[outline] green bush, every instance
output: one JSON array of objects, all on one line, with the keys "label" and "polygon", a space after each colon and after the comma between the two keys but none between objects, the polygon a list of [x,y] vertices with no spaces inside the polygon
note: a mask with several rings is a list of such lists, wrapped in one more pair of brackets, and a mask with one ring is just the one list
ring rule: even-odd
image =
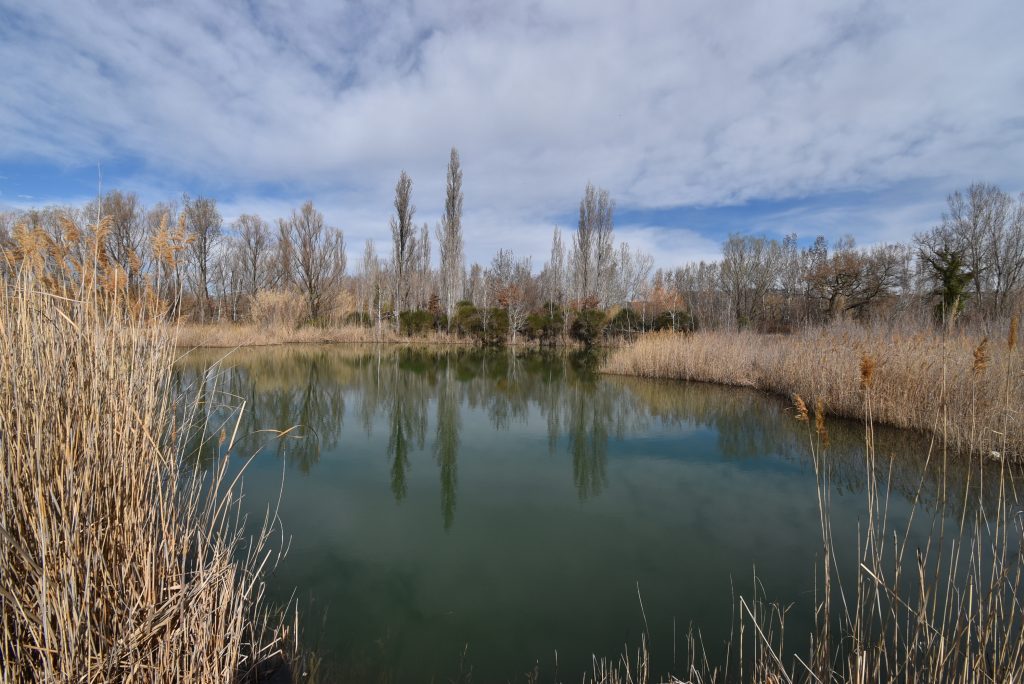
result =
[{"label": "green bush", "polygon": [[431,330],[434,324],[434,316],[429,311],[421,310],[405,311],[399,315],[400,332],[406,335],[421,335],[426,333]]},{"label": "green bush", "polygon": [[610,320],[607,326],[606,334],[610,336],[626,336],[645,331],[645,326],[640,314],[631,308],[627,307],[619,310],[617,314]]},{"label": "green bush", "polygon": [[497,346],[505,344],[510,329],[507,311],[501,308],[492,308],[484,311],[477,310],[473,332],[474,336],[483,344],[489,346]]},{"label": "green bush", "polygon": [[579,310],[576,315],[570,330],[572,337],[581,342],[588,348],[594,346],[599,340],[603,334],[606,326],[606,316],[604,311],[595,308]]},{"label": "green bush", "polygon": [[452,329],[460,334],[470,336],[474,338],[481,343],[488,346],[504,344],[509,332],[509,322],[507,311],[501,308],[479,309],[470,302],[461,300],[456,306],[452,319]]},{"label": "green bush", "polygon": [[547,307],[539,311],[529,314],[524,331],[529,339],[542,342],[554,340],[561,332],[564,320],[561,310],[557,308]]},{"label": "green bush", "polygon": [[477,315],[477,311],[475,306],[471,302],[463,300],[457,303],[452,318],[452,329],[458,333],[464,335],[469,335],[473,334],[471,329],[473,320]]},{"label": "green bush", "polygon": [[657,331],[668,330],[687,332],[692,332],[695,327],[695,323],[691,313],[684,311],[664,311],[655,318],[652,328]]}]

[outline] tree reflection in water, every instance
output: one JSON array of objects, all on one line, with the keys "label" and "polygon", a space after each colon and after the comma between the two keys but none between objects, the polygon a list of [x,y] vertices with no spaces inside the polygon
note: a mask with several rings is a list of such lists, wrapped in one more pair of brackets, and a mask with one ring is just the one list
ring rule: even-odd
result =
[{"label": "tree reflection in water", "polygon": [[454,378],[454,370],[451,358],[446,356],[443,360],[443,372],[437,392],[435,454],[440,472],[441,506],[445,529],[453,524],[456,505],[456,496],[458,472],[457,467],[457,459],[459,444],[460,419],[458,386]]},{"label": "tree reflection in water", "polygon": [[[657,424],[714,429],[721,454],[730,459],[755,459],[773,453],[810,467],[806,427],[793,420],[785,401],[747,390],[706,385],[599,376],[593,355],[530,351],[489,351],[473,349],[426,350],[391,347],[331,346],[292,346],[237,350],[224,359],[220,350],[195,350],[180,361],[171,390],[177,396],[198,400],[199,413],[185,426],[196,463],[206,468],[224,453],[230,442],[221,442],[219,432],[236,433],[233,453],[246,457],[258,450],[269,450],[304,474],[313,471],[323,452],[345,447],[342,432],[348,396],[352,417],[369,436],[380,419],[387,424],[386,457],[389,463],[391,493],[397,502],[407,496],[412,451],[425,449],[433,413],[432,452],[439,474],[441,516],[446,529],[454,523],[457,504],[458,466],[464,411],[480,411],[497,432],[526,421],[531,411],[540,413],[546,422],[548,450],[556,456],[562,449],[571,464],[573,482],[580,499],[599,496],[606,485],[609,440],[648,433]],[[880,429],[877,435],[879,477],[890,477],[893,489],[910,498],[923,483],[922,501],[934,507],[942,493],[939,473],[924,473],[928,444],[918,434]],[[854,422],[830,420],[828,459],[833,485],[843,491],[862,492],[868,477],[863,460],[864,427]],[[977,506],[977,489],[945,492]],[[283,439],[266,430],[289,430]],[[953,477],[948,482],[964,482],[967,478]]]}]

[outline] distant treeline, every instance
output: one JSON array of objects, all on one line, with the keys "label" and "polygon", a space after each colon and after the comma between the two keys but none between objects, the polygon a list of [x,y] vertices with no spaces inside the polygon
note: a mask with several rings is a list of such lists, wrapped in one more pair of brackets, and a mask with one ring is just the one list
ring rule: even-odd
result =
[{"label": "distant treeline", "polygon": [[[0,266],[8,277],[24,265],[50,280],[80,281],[88,263],[131,292],[162,302],[170,316],[203,323],[250,321],[264,325],[390,325],[409,335],[434,330],[474,336],[488,344],[522,337],[551,343],[571,335],[589,344],[604,336],[631,336],[644,330],[714,328],[784,332],[841,318],[907,320],[951,325],[964,319],[983,326],[1019,312],[1024,271],[1024,194],[1016,199],[993,185],[977,184],[947,197],[947,208],[936,228],[916,236],[912,243],[858,247],[850,236],[829,244],[823,236],[802,248],[794,234],[779,240],[735,234],[724,242],[722,259],[654,270],[652,256],[614,239],[614,204],[608,192],[588,184],[580,201],[577,227],[567,238],[555,227],[549,257],[537,272],[530,258],[501,248],[488,264],[467,264],[464,256],[462,171],[457,150],[450,151],[443,215],[433,229],[415,222],[411,178],[403,171],[395,189],[391,255],[381,256],[368,239],[354,268],[349,265],[343,231],[329,226],[311,201],[274,223],[247,213],[225,226],[214,198],[189,196],[145,208],[135,193],[113,190],[83,207],[55,207],[0,213]],[[439,268],[432,265],[431,248],[437,242]]]}]

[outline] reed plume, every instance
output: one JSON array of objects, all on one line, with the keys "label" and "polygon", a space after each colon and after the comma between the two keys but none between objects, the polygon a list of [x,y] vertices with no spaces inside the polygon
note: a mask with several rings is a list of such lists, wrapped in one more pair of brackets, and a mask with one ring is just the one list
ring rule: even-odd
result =
[{"label": "reed plume", "polygon": [[988,338],[986,335],[972,353],[974,361],[971,370],[976,375],[981,373],[988,367],[991,357],[988,348]]},{"label": "reed plume", "polygon": [[866,390],[871,386],[876,366],[876,360],[870,355],[865,353],[861,355],[860,368],[860,386],[862,390]]},{"label": "reed plume", "polygon": [[796,418],[798,421],[807,422],[809,419],[808,409],[805,402],[799,394],[794,394],[793,397],[794,406],[796,411]]}]

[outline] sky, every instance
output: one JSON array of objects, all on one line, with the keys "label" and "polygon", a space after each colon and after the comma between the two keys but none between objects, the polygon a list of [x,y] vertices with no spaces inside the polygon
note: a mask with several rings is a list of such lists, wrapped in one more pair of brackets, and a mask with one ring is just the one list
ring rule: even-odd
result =
[{"label": "sky", "polygon": [[533,257],[536,271],[547,257],[553,227],[574,230],[578,203],[587,181],[608,190],[616,202],[616,237],[652,254],[658,267],[717,257],[727,234],[855,236],[860,244],[903,241],[940,221],[946,195],[975,181],[992,182],[1015,194],[1024,187],[1024,1],[767,1],[701,0],[497,2],[486,0],[343,2],[338,0],[222,2],[0,0],[0,209],[86,202],[102,187],[136,192],[148,205],[187,193],[216,197],[226,223],[247,212],[275,220],[310,198],[346,235],[351,263],[369,238],[387,254],[394,187],[402,169],[412,175],[416,220],[434,226],[441,214],[449,149],[458,147],[464,171],[466,248],[469,259],[486,263],[500,246]]}]

